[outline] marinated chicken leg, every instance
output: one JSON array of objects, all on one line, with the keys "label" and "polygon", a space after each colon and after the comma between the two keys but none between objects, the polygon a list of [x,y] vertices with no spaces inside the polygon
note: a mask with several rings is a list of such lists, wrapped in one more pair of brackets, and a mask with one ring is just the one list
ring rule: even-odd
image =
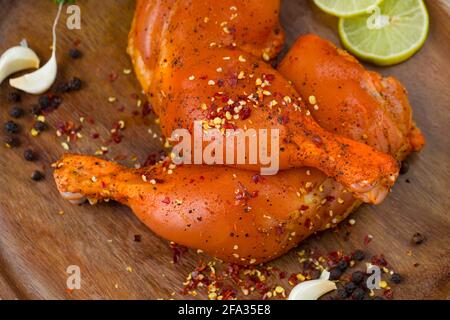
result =
[{"label": "marinated chicken leg", "polygon": [[[246,129],[280,129],[280,169],[299,168],[304,166],[315,167],[341,183],[363,201],[377,203],[381,202],[397,178],[399,166],[392,157],[369,146],[325,130],[316,123],[295,88],[279,73],[261,59],[261,55],[267,59],[276,54],[280,49],[283,37],[278,18],[279,0],[263,1],[255,0],[243,1],[227,0],[216,2],[197,0],[169,0],[165,1],[141,0],[138,5],[128,48],[140,81],[161,120],[162,132],[169,137],[177,128],[192,130],[194,121],[202,121],[205,130],[215,128],[222,130],[239,128]],[[239,164],[239,168],[259,170],[261,164],[256,166]],[[246,149],[247,158],[251,157]]]}]

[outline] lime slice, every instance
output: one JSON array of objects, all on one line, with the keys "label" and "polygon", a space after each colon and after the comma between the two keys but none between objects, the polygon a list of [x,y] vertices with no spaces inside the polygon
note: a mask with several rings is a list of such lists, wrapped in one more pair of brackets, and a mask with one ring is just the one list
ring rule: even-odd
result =
[{"label": "lime slice", "polygon": [[332,15],[340,17],[351,17],[365,13],[367,13],[367,10],[381,3],[384,0],[314,0],[315,4],[322,10]]},{"label": "lime slice", "polygon": [[423,0],[384,0],[379,7],[375,8],[372,14],[367,14],[351,18],[341,18],[339,22],[339,32],[341,40],[346,49],[361,59],[374,63],[378,65],[386,66],[400,63],[408,59],[416,53],[423,45],[427,38],[429,27],[429,18],[427,10]]}]

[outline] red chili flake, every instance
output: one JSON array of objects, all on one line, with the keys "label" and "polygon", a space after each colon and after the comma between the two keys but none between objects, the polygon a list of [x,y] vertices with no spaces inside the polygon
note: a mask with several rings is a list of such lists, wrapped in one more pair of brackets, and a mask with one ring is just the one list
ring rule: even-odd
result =
[{"label": "red chili flake", "polygon": [[165,197],[162,201],[163,203],[167,204],[167,205],[171,203],[170,198],[169,197]]},{"label": "red chili flake", "polygon": [[183,246],[177,244],[172,242],[170,245],[171,248],[173,253],[173,263],[178,263],[180,260],[183,254],[187,252],[188,251],[187,247]]},{"label": "red chili flake", "polygon": [[392,289],[386,289],[385,291],[384,289],[383,295],[388,299],[393,299],[393,293]]},{"label": "red chili flake", "polygon": [[366,246],[371,242],[373,237],[370,235],[366,235],[364,238],[364,245],[366,245]]},{"label": "red chili flake", "polygon": [[251,193],[252,197],[252,198],[256,198],[259,194],[259,191],[257,190],[252,191],[252,195]]},{"label": "red chili flake", "polygon": [[142,116],[144,117],[150,114],[153,110],[151,104],[149,102],[145,102],[142,107]]},{"label": "red chili flake", "polygon": [[301,205],[300,209],[301,211],[305,211],[309,209],[309,206],[305,205]]},{"label": "red chili flake", "polygon": [[237,126],[233,124],[229,123],[224,123],[226,124],[222,125],[222,128],[226,129],[225,130],[229,129],[236,130],[237,128]]},{"label": "red chili flake", "polygon": [[117,80],[118,78],[118,74],[115,72],[113,72],[108,75],[108,80],[111,82],[113,82]]},{"label": "red chili flake", "polygon": [[331,195],[325,197],[326,201],[331,202],[335,200],[335,197],[333,196],[329,196]]},{"label": "red chili flake", "polygon": [[276,235],[283,235],[285,230],[283,226],[277,225],[275,228]]},{"label": "red chili flake", "polygon": [[279,124],[284,125],[288,123],[289,121],[289,119],[287,115],[279,115],[277,119]]},{"label": "red chili flake", "polygon": [[306,219],[305,223],[305,227],[309,229],[310,228],[311,228],[313,224],[312,223],[311,219],[307,218],[309,219]]},{"label": "red chili flake", "polygon": [[99,133],[93,133],[91,137],[93,138],[91,139],[98,139],[100,137]]},{"label": "red chili flake", "polygon": [[272,81],[275,79],[275,75],[273,74],[264,74],[263,77],[265,80]]},{"label": "red chili flake", "polygon": [[199,79],[204,80],[208,79],[208,76],[207,75],[203,75],[199,77]]},{"label": "red chili flake", "polygon": [[374,266],[375,265],[382,267],[387,267],[388,265],[388,263],[383,254],[378,256],[374,256],[371,258],[371,262]]},{"label": "red chili flake", "polygon": [[249,107],[245,106],[244,106],[241,111],[240,114],[240,118],[241,120],[245,120],[249,118],[251,114],[251,109]]}]

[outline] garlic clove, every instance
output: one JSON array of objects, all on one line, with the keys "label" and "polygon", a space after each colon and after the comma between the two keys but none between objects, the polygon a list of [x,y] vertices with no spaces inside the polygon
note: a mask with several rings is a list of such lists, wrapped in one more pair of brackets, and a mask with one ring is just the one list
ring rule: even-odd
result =
[{"label": "garlic clove", "polygon": [[57,67],[56,56],[53,52],[51,59],[41,68],[32,73],[26,74],[18,78],[10,79],[10,85],[15,88],[19,89],[28,93],[37,95],[45,92],[51,87],[54,82],[56,78],[57,72]]},{"label": "garlic clove", "polygon": [[16,46],[7,50],[0,58],[0,84],[9,76],[14,73],[25,70],[30,69],[34,69],[39,68],[40,61],[38,57],[34,51],[29,48],[25,46]]},{"label": "garlic clove", "polygon": [[324,270],[321,275],[319,279],[306,281],[299,284],[294,287],[290,293],[288,300],[316,300],[325,294],[332,291],[337,289],[336,284],[333,282],[328,280],[330,275],[328,271]]},{"label": "garlic clove", "polygon": [[43,67],[36,71],[18,78],[10,79],[10,85],[13,87],[21,90],[31,94],[41,94],[48,90],[52,85],[56,79],[57,72],[56,49],[56,29],[61,13],[64,2],[65,1],[61,1],[59,5],[57,14],[53,24],[52,33],[53,37],[52,50],[52,55],[50,59]]}]

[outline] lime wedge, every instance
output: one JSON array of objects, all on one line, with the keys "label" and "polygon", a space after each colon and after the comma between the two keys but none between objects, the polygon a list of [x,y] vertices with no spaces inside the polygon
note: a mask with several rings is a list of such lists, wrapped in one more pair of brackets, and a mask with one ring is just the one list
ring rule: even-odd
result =
[{"label": "lime wedge", "polygon": [[377,8],[373,9],[373,13],[351,18],[341,18],[339,22],[339,32],[341,40],[346,49],[361,59],[367,61],[383,66],[391,65],[400,63],[408,59],[416,53],[423,45],[427,39],[429,27],[429,18],[426,6],[423,0],[384,0]]},{"label": "lime wedge", "polygon": [[315,4],[322,10],[332,15],[340,17],[351,17],[365,13],[367,13],[367,10],[381,3],[384,0],[314,0]]}]

